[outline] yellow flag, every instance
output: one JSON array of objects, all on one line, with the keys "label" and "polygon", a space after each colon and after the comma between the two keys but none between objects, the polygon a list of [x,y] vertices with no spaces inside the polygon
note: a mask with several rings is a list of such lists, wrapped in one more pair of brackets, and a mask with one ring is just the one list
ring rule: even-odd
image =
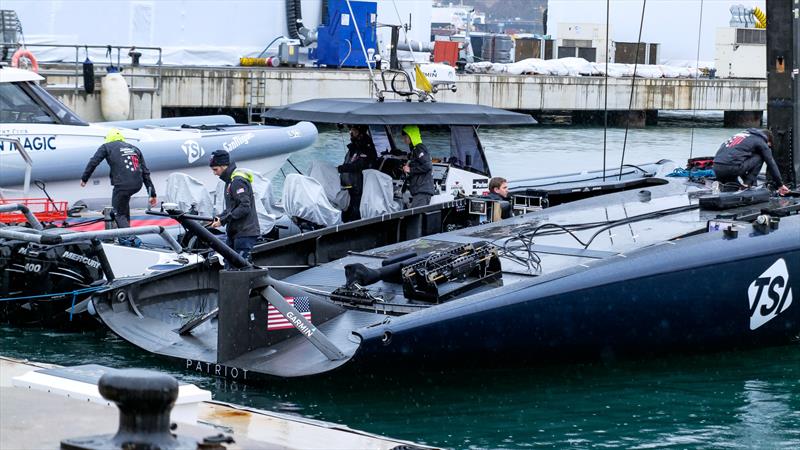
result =
[{"label": "yellow flag", "polygon": [[419,89],[429,93],[432,92],[432,86],[429,80],[421,70],[419,65],[415,65],[415,69],[416,87]]}]

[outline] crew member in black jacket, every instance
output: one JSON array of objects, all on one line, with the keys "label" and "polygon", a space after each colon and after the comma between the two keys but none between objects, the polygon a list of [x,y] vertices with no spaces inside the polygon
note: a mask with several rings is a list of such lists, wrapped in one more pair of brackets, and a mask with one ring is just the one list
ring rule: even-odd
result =
[{"label": "crew member in black jacket", "polygon": [[120,130],[113,129],[106,136],[105,143],[101,145],[88,163],[81,178],[81,186],[85,187],[87,182],[98,165],[104,160],[110,165],[110,179],[113,186],[112,197],[112,206],[114,210],[116,223],[119,228],[125,228],[130,227],[130,198],[145,186],[149,195],[149,205],[154,206],[157,202],[156,192],[150,177],[150,172],[147,167],[141,151],[136,147],[125,142]]},{"label": "crew member in black jacket", "polygon": [[492,200],[501,201],[508,201],[508,184],[506,179],[502,177],[494,177],[490,179],[488,186],[489,192],[486,196]]},{"label": "crew member in black jacket", "polygon": [[366,126],[351,126],[350,131],[351,142],[347,146],[348,150],[343,163],[337,167],[342,187],[348,190],[350,199],[349,206],[344,212],[343,217],[345,221],[360,220],[360,204],[363,191],[363,170],[370,169],[374,166],[377,156],[375,146],[369,134]]},{"label": "crew member in black jacket", "polygon": [[225,209],[210,225],[215,228],[226,225],[227,244],[244,258],[249,259],[251,251],[260,235],[260,230],[252,184],[253,179],[250,173],[236,168],[235,162],[231,160],[229,152],[225,150],[215,150],[212,155],[210,165],[213,173],[225,182]]},{"label": "crew member in black jacket", "polygon": [[771,149],[773,142],[772,133],[768,130],[763,130],[751,128],[733,136],[721,145],[716,154],[713,163],[713,170],[717,180],[721,183],[738,182],[737,178],[741,176],[744,186],[749,187],[754,186],[758,175],[765,162],[769,173],[778,187],[777,191],[781,196],[789,192],[788,187],[784,185],[778,166],[773,157]]},{"label": "crew member in black jacket", "polygon": [[503,219],[510,218],[512,215],[511,205],[508,198],[509,193],[508,190],[508,183],[506,179],[502,177],[494,177],[490,179],[488,186],[489,192],[486,197],[499,203],[501,214],[500,218]]},{"label": "crew member in black jacket", "polygon": [[431,198],[434,194],[434,186],[432,174],[432,162],[431,157],[427,149],[422,142],[420,132],[418,126],[408,125],[403,127],[402,134],[404,141],[409,147],[410,151],[408,163],[402,168],[407,175],[408,187],[412,197],[410,207],[427,206],[430,202]]}]

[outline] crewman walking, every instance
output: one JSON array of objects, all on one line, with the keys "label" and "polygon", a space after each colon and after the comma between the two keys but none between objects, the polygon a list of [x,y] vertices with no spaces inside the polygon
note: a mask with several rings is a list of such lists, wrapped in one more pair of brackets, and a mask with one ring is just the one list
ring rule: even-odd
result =
[{"label": "crewman walking", "polygon": [[100,146],[88,163],[81,178],[81,186],[85,187],[97,166],[104,160],[108,163],[110,170],[110,179],[113,187],[112,196],[112,205],[115,215],[116,224],[120,228],[130,228],[130,200],[144,185],[149,195],[149,205],[154,206],[157,202],[156,192],[150,177],[150,172],[147,167],[142,152],[135,146],[126,142],[120,131],[116,129],[111,129],[105,139],[105,143]]}]

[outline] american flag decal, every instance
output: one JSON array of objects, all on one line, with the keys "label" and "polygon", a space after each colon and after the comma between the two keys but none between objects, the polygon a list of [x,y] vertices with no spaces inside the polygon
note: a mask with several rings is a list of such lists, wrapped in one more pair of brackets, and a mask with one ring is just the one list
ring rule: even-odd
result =
[{"label": "american flag decal", "polygon": [[[268,307],[268,313],[267,330],[270,331],[295,328],[295,326],[288,320],[270,303]],[[309,321],[311,321],[310,303],[309,298],[304,296],[305,297],[283,297],[289,304],[294,306],[297,311],[305,318]]]}]

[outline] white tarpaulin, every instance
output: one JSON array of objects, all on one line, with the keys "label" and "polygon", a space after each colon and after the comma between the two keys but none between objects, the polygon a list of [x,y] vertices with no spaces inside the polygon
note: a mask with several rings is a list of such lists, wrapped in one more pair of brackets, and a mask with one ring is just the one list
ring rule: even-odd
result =
[{"label": "white tarpaulin", "polygon": [[171,173],[166,180],[166,191],[163,196],[166,202],[178,204],[178,209],[188,212],[194,204],[198,215],[210,217],[214,215],[214,203],[212,197],[205,186],[198,180],[186,174],[180,173]]},{"label": "white tarpaulin", "polygon": [[360,210],[361,218],[369,218],[398,211],[402,209],[400,205],[394,200],[394,190],[392,178],[388,175],[376,170],[370,169],[363,171],[363,191],[360,206]]},{"label": "white tarpaulin", "polygon": [[330,203],[321,184],[313,178],[297,174],[288,174],[284,182],[283,199],[286,214],[292,217],[300,218],[320,226],[330,226],[342,223],[341,212]]},{"label": "white tarpaulin", "polygon": [[[579,76],[593,76],[604,75],[606,71],[606,63],[592,63],[582,58],[570,57],[565,58],[546,60],[531,58],[508,64],[481,62],[467,64],[466,69],[467,73],[475,73],[521,75]],[[673,66],[640,64],[635,67],[637,77],[646,78],[696,78],[699,74],[698,69],[693,67],[679,67]],[[608,63],[608,77],[633,77],[634,69],[634,64]]]},{"label": "white tarpaulin", "polygon": [[[277,218],[283,215],[283,211],[273,200],[271,181],[259,174],[244,168],[236,168],[253,176],[252,188],[255,200],[261,234],[269,233],[273,228]],[[217,184],[214,196],[214,215],[218,215],[225,209],[224,198],[225,183],[221,179]]]},{"label": "white tarpaulin", "polygon": [[[202,0],[159,1],[152,0],[1,0],[0,9],[16,10],[28,44],[37,44],[46,42],[78,46],[80,50],[77,56],[79,63],[85,59],[83,45],[122,46],[121,62],[128,63],[127,50],[130,46],[163,48],[162,63],[166,65],[238,66],[240,57],[258,55],[272,42],[265,56],[277,56],[281,36],[288,36],[286,3],[282,0],[255,1],[249,0],[228,0],[222,3]],[[399,23],[413,15],[414,27],[403,34],[404,39],[420,41],[430,39],[431,0],[377,0],[377,21],[383,23]],[[302,23],[306,28],[315,29],[321,24],[322,0],[302,0]],[[42,61],[56,61],[75,62],[75,47],[64,49],[33,47],[31,51]],[[376,30],[381,42],[377,47],[378,51],[388,48],[391,31],[388,27],[381,27]],[[95,64],[106,65],[108,61],[103,50],[95,51],[90,49],[90,57]],[[142,49],[142,64],[153,64],[158,56],[151,51]],[[352,52],[361,52],[358,42],[354,42]],[[115,53],[113,63],[118,63]]]},{"label": "white tarpaulin", "polygon": [[349,193],[341,188],[340,174],[338,172],[337,167],[328,161],[320,160],[313,160],[308,171],[309,176],[319,182],[322,186],[325,192],[326,197],[333,206],[342,211],[348,208],[350,198]]}]

